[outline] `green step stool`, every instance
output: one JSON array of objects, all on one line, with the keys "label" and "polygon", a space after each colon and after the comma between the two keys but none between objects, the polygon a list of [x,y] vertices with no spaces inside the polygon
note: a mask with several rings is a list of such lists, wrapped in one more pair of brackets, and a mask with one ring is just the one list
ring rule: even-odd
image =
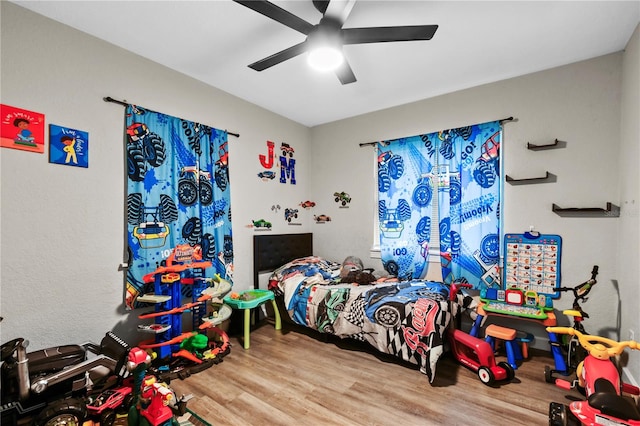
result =
[{"label": "green step stool", "polygon": [[252,310],[262,305],[268,301],[271,301],[274,310],[275,320],[275,329],[278,330],[282,329],[281,323],[281,319],[273,292],[269,290],[255,289],[239,292],[240,297],[238,299],[234,299],[227,295],[224,299],[224,303],[230,306],[234,309],[244,309],[244,349],[249,349],[250,345],[251,311]]}]

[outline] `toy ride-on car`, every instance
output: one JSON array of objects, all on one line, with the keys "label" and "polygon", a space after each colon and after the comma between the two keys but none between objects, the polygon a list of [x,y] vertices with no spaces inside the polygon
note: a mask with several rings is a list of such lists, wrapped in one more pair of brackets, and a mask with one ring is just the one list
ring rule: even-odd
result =
[{"label": "toy ride-on car", "polygon": [[88,415],[85,400],[89,388],[99,389],[114,374],[119,374],[124,365],[129,348],[127,344],[109,331],[102,340],[101,344],[67,345],[27,353],[28,340],[17,338],[3,344],[0,349],[2,365],[0,369],[1,425],[29,424],[53,426],[72,425],[80,425]]},{"label": "toy ride-on car", "polygon": [[[484,340],[470,335],[460,329],[460,315],[453,320],[449,329],[448,335],[453,355],[459,363],[477,374],[481,382],[489,386],[493,385],[497,381],[511,381],[515,376],[515,372],[513,367],[507,362],[502,361],[496,363],[494,352],[490,344]],[[457,293],[460,287],[470,288],[472,286],[467,283],[452,283],[449,298],[451,305],[456,301]],[[452,312],[456,311],[452,305]]]}]

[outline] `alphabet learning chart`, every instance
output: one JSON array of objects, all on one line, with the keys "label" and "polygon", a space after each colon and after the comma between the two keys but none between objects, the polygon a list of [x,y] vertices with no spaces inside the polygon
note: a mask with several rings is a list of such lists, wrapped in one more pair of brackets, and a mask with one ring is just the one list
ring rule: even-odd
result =
[{"label": "alphabet learning chart", "polygon": [[504,253],[505,259],[504,277],[505,289],[516,288],[526,291],[533,291],[555,298],[560,297],[556,289],[560,286],[560,272],[562,240],[559,235],[525,233],[523,234],[506,234],[504,238],[505,249]]}]

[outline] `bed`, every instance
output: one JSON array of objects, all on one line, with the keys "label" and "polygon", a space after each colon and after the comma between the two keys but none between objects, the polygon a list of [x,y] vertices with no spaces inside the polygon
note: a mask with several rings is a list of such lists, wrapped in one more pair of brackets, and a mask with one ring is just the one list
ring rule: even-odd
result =
[{"label": "bed", "polygon": [[446,284],[432,281],[417,280],[374,283],[366,285],[340,283],[340,263],[313,255],[312,233],[297,234],[263,234],[254,236],[254,287],[259,288],[259,275],[268,274],[268,288],[275,293],[284,318],[289,318],[293,323],[342,338],[353,339],[367,343],[382,353],[389,354],[418,366],[431,383],[435,377],[437,361],[443,353],[447,329],[453,317],[462,307],[469,308],[473,302],[471,298],[460,295],[453,304],[448,301],[449,289]]}]

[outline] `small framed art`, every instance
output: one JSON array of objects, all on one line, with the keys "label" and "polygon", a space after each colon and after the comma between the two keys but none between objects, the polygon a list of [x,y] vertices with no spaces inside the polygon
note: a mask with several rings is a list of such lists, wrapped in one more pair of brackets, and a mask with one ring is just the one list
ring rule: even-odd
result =
[{"label": "small framed art", "polygon": [[68,128],[53,124],[49,125],[49,162],[51,163],[88,168],[89,146],[88,133],[80,130]]},{"label": "small framed art", "polygon": [[39,153],[44,153],[44,147],[45,143],[44,134],[45,118],[44,114],[39,113],[3,104],[0,104],[0,146],[7,148],[17,149]]}]

